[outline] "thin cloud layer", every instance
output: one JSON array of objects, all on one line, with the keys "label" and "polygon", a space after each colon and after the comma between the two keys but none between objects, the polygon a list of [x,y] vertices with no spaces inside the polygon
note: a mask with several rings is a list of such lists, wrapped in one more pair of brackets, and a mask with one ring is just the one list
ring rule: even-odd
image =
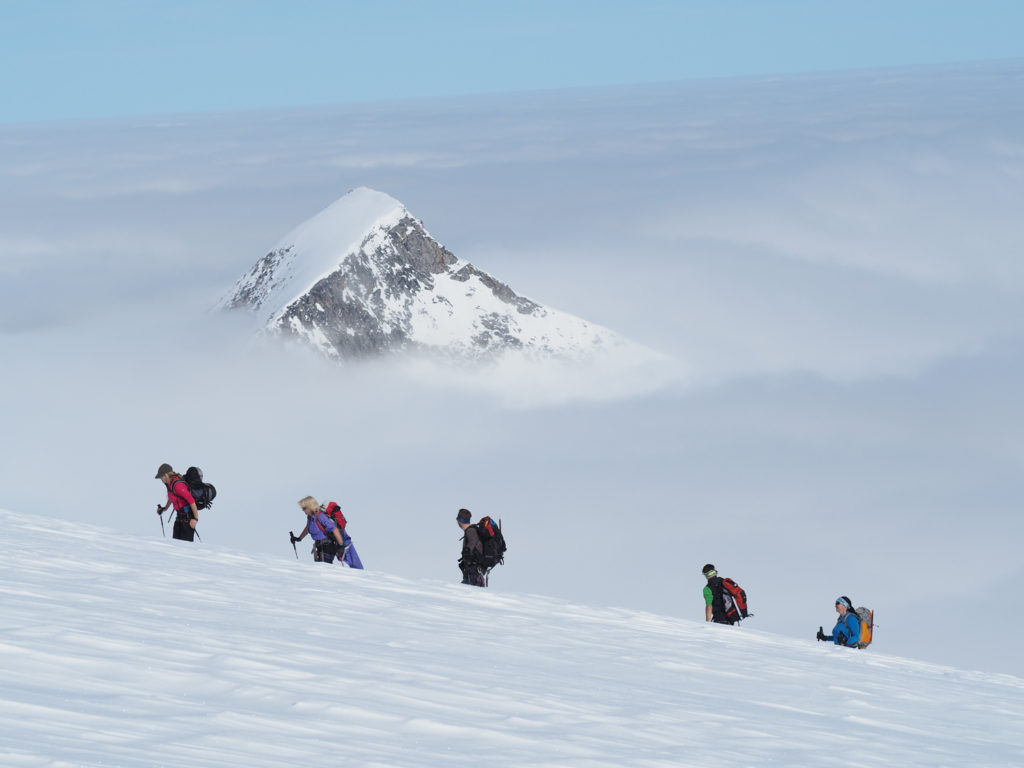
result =
[{"label": "thin cloud layer", "polygon": [[[221,492],[201,528],[209,540],[293,558],[288,539],[302,496],[339,497],[368,567],[407,576],[457,578],[455,508],[502,517],[509,527],[509,558],[500,579],[512,589],[683,615],[701,615],[699,566],[712,560],[749,590],[759,627],[810,639],[840,593],[878,609],[884,650],[969,667],[1024,673],[1004,639],[992,636],[993,594],[1024,590],[1015,541],[1020,540],[1022,328],[1019,66],[721,82],[299,112],[185,117],[164,121],[0,129],[0,192],[0,293],[0,353],[4,358],[0,506],[43,515],[104,520],[140,535],[158,535],[156,465],[200,464]],[[667,356],[674,364],[618,378],[609,370],[491,369],[483,374],[385,363],[337,368],[301,351],[252,345],[245,323],[208,312],[233,281],[299,222],[359,184],[382,190],[407,204],[444,245],[530,298],[611,328]],[[955,636],[919,637],[938,605],[962,623]]]}]

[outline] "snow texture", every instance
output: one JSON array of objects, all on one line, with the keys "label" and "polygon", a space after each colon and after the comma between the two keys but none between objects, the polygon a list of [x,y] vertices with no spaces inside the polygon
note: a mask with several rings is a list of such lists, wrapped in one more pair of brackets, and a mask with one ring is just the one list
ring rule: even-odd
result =
[{"label": "snow texture", "polygon": [[[502,593],[500,569],[487,591],[451,583],[405,580],[387,574],[313,564],[303,545],[297,561],[282,531],[282,556],[256,556],[206,544],[126,537],[97,527],[0,511],[0,590],[4,596],[0,639],[0,764],[14,768],[73,766],[256,768],[329,764],[360,766],[551,766],[580,768],[758,766],[1007,766],[1024,764],[1024,679],[971,672],[771,635],[746,627],[725,627],[608,607],[590,607],[534,595]],[[516,568],[513,548],[504,568]]]}]

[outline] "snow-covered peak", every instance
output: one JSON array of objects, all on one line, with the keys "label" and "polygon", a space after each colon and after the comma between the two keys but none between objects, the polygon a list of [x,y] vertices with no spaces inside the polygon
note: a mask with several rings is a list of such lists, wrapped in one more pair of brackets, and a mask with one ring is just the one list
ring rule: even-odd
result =
[{"label": "snow-covered peak", "polygon": [[357,187],[283,237],[274,250],[293,247],[303,253],[302,264],[307,272],[322,276],[337,268],[345,256],[357,250],[368,236],[380,229],[389,229],[409,214],[405,206],[388,194],[365,187]]},{"label": "snow-covered peak", "polygon": [[305,294],[319,282],[339,269],[347,256],[360,250],[374,235],[387,231],[410,214],[401,203],[387,194],[365,187],[357,187],[285,235],[270,252],[236,283],[235,289],[221,304],[227,307],[245,305],[275,318],[280,316],[292,301]]},{"label": "snow-covered peak", "polygon": [[505,284],[451,253],[433,238],[399,201],[381,192],[359,187],[290,232],[239,281],[221,303],[223,308],[244,308],[260,314],[265,332],[299,340],[334,358],[364,357],[397,352],[438,354],[449,358],[496,361],[515,356],[581,361],[637,346],[609,330],[522,297]]}]

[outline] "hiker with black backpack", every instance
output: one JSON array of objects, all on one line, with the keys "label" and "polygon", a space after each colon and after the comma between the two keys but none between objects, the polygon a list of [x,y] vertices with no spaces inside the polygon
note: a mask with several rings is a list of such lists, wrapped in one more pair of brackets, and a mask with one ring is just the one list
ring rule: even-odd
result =
[{"label": "hiker with black backpack", "polygon": [[469,510],[463,508],[458,510],[456,519],[459,526],[464,531],[462,553],[458,563],[463,576],[462,583],[480,587],[488,587],[488,575],[492,568],[503,562],[503,557],[506,547],[500,524],[485,515],[477,524],[472,524],[472,516]]},{"label": "hiker with black backpack", "polygon": [[708,583],[703,587],[703,595],[705,603],[705,622],[711,622],[732,625],[749,616],[745,591],[731,579],[719,577],[715,565],[708,563],[703,567],[702,572]]},{"label": "hiker with black backpack", "polygon": [[457,523],[464,533],[462,540],[462,552],[458,564],[463,576],[462,583],[480,587],[487,586],[479,563],[482,555],[482,545],[476,528],[471,524],[472,516],[468,509],[460,509],[456,516]]},{"label": "hiker with black backpack", "polygon": [[818,641],[830,641],[845,647],[860,647],[861,635],[861,620],[853,608],[853,604],[849,597],[841,596],[835,601],[835,608],[838,614],[837,622],[831,634],[826,635],[820,625],[816,636]]},{"label": "hiker with black backpack", "polygon": [[167,503],[163,505],[157,505],[157,514],[161,515],[170,505],[176,513],[173,528],[173,538],[181,540],[194,541],[198,519],[198,510],[196,502],[186,481],[168,464],[164,463],[160,465],[155,477],[164,483],[167,489]]},{"label": "hiker with black backpack", "polygon": [[298,537],[290,533],[292,544],[304,539],[308,533],[312,537],[314,545],[313,553],[315,562],[333,563],[336,556],[343,560],[345,556],[345,541],[342,535],[341,529],[332,517],[326,514],[314,497],[308,496],[297,502],[307,517],[306,526]]}]

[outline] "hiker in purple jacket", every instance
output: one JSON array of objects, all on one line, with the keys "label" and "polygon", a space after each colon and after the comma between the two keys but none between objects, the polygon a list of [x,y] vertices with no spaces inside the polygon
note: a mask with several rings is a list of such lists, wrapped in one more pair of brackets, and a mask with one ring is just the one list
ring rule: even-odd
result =
[{"label": "hiker in purple jacket", "polygon": [[307,496],[298,503],[307,517],[307,523],[305,528],[299,536],[292,536],[291,540],[293,544],[304,539],[307,533],[312,537],[314,544],[314,560],[318,562],[333,563],[335,557],[340,553],[344,556],[345,546],[341,533],[336,524],[325,512],[321,511],[320,506],[315,498]]}]

